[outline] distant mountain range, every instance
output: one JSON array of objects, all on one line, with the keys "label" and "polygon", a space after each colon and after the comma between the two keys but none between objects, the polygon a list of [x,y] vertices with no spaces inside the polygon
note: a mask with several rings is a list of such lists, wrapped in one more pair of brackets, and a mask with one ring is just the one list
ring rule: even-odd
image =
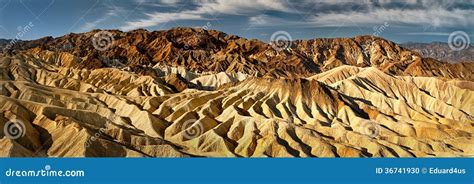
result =
[{"label": "distant mountain range", "polygon": [[434,58],[438,60],[452,63],[465,62],[474,62],[474,45],[471,44],[469,47],[460,51],[454,51],[449,47],[448,43],[438,42],[434,42],[430,43],[409,43],[401,44],[401,46],[420,53],[424,57],[429,57]]},{"label": "distant mountain range", "polygon": [[[410,42],[406,43],[399,44],[399,45],[410,50],[417,52],[424,58],[432,58],[440,61],[452,63],[467,62],[474,62],[474,48],[472,43],[468,48],[458,51],[454,51],[449,47],[448,43],[441,42],[423,43]],[[18,41],[12,46],[17,49],[21,47],[24,48],[33,48],[55,39],[51,37],[46,37],[37,40],[29,41]],[[0,39],[0,49],[2,49],[8,45],[12,40],[10,39]],[[70,37],[77,34],[70,34],[65,37]],[[184,32],[188,32],[192,29],[188,29]],[[323,39],[314,39],[317,40],[325,40]],[[142,32],[139,29],[138,32]],[[190,47],[187,44],[186,47]],[[320,49],[324,49],[321,46]],[[307,42],[306,40],[302,42]],[[68,44],[64,46],[69,46]]]},{"label": "distant mountain range", "polygon": [[[309,40],[297,40],[286,43],[278,43],[285,47],[275,49],[276,43],[270,44],[257,40],[251,40],[217,31],[191,28],[176,28],[164,31],[155,31],[137,30],[126,32],[115,30],[109,30],[105,32],[113,36],[113,40],[100,40],[108,36],[99,30],[78,34],[73,33],[56,38],[46,37],[37,40],[18,42],[11,50],[17,52],[35,49],[69,53],[81,60],[73,67],[80,68],[94,69],[112,66],[125,67],[136,73],[154,73],[147,67],[159,64],[176,67],[181,66],[192,72],[238,72],[258,76],[266,76],[292,78],[309,76],[344,65],[351,65],[361,67],[375,67],[390,74],[420,76],[442,76],[450,78],[460,78],[469,79],[472,65],[448,65],[435,59],[425,58],[416,52],[402,47],[393,42],[375,36],[357,36],[353,38],[320,38]],[[96,49],[93,42],[99,34],[99,41],[110,41],[110,47],[103,51]]]}]

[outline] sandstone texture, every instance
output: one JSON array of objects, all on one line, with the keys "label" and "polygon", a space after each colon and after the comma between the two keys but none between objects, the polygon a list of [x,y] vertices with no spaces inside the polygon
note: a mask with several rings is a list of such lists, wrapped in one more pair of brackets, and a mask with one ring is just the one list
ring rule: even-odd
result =
[{"label": "sandstone texture", "polygon": [[[350,38],[321,39],[292,41],[291,46],[284,49],[276,49],[270,44],[255,40],[249,40],[217,31],[188,28],[176,28],[171,30],[150,32],[143,30],[126,32],[107,30],[114,38],[106,50],[96,49],[91,42],[99,30],[78,34],[71,34],[56,38],[48,37],[37,40],[20,42],[10,50],[0,51],[0,157],[6,157],[470,157],[474,156],[474,63],[450,63],[423,57],[418,53],[381,38],[369,36]],[[13,124],[20,135],[7,129]]]}]

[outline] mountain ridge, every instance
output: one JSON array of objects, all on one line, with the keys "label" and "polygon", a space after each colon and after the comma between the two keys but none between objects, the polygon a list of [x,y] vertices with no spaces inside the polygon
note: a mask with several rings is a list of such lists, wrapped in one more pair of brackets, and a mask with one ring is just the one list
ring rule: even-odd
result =
[{"label": "mountain ridge", "polygon": [[[293,40],[288,48],[274,49],[271,44],[253,39],[247,39],[214,30],[210,30],[190,28],[176,28],[168,30],[158,31],[135,30],[127,32],[116,30],[106,30],[106,32],[112,34],[113,44],[104,51],[96,50],[91,42],[95,34],[105,30],[97,30],[79,34],[73,33],[56,38],[46,37],[39,40],[22,42],[12,50],[26,50],[34,48],[60,52],[67,52],[83,60],[75,67],[88,69],[108,67],[109,63],[119,63],[141,73],[150,73],[144,66],[162,64],[176,67],[183,66],[189,71],[202,72],[219,72],[234,71],[252,75],[280,77],[295,77],[308,76],[343,65],[351,65],[364,67],[373,66],[392,74],[400,75],[435,76],[450,78],[461,78],[460,73],[464,74],[466,79],[473,80],[473,76],[468,76],[474,67],[471,63],[447,64],[434,59],[425,59],[417,53],[404,48],[393,42],[375,36],[358,36],[351,38],[320,38],[308,40]],[[443,67],[423,69],[425,65],[434,65]],[[430,70],[430,72],[414,72],[420,70]],[[449,70],[460,70],[455,72]]]},{"label": "mountain ridge", "polygon": [[474,55],[474,49],[473,44],[467,45],[466,48],[459,51],[456,51],[449,47],[449,43],[444,42],[440,42],[422,43],[410,42],[412,43],[406,43],[400,44],[407,48],[415,51],[419,53],[424,57],[429,57],[437,59],[443,61],[451,63],[468,62],[474,62],[473,53]]}]

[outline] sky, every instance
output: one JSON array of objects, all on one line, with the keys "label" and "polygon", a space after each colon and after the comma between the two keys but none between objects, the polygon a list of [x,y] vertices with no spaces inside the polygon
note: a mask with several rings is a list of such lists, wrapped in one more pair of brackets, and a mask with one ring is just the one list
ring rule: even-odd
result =
[{"label": "sky", "polygon": [[448,38],[451,33],[461,31],[473,41],[474,27],[474,0],[361,0],[357,1],[339,0],[0,0],[0,38],[29,40],[49,36],[58,37],[72,32],[77,33],[89,31],[93,29],[119,29],[125,31],[142,28],[149,30],[162,30],[177,27],[198,27],[217,30],[247,38],[253,38],[268,42],[275,33],[281,31],[287,32],[293,40],[302,39],[344,37],[352,37],[358,35],[373,35],[380,36],[398,43],[413,42],[448,42]]}]

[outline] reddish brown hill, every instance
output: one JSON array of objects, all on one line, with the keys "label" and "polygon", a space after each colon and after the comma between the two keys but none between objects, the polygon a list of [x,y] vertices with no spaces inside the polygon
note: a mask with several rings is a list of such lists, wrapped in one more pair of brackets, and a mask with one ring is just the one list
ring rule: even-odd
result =
[{"label": "reddish brown hill", "polygon": [[249,40],[233,35],[228,35],[219,31],[189,28],[176,28],[164,31],[155,31],[137,30],[126,32],[115,30],[108,30],[113,41],[109,41],[106,49],[95,49],[93,42],[95,36],[100,30],[77,34],[72,33],[58,38],[47,37],[40,40],[21,42],[14,47],[15,51],[28,49],[37,47],[45,50],[67,52],[83,59],[74,67],[93,69],[114,66],[128,67],[137,73],[146,73],[150,66],[158,65],[179,66],[184,66],[187,70],[197,72],[240,72],[252,75],[289,78],[313,75],[343,65],[349,65],[365,67],[370,66],[376,67],[386,72],[399,75],[434,76],[450,78],[461,78],[469,80],[473,80],[472,72],[473,64],[464,63],[454,65],[441,63],[433,59],[424,59],[416,52],[405,49],[394,43],[378,37],[368,36],[359,36],[352,38],[340,38],[305,40],[297,40],[292,42],[289,48],[275,50],[270,44],[256,40]]}]

